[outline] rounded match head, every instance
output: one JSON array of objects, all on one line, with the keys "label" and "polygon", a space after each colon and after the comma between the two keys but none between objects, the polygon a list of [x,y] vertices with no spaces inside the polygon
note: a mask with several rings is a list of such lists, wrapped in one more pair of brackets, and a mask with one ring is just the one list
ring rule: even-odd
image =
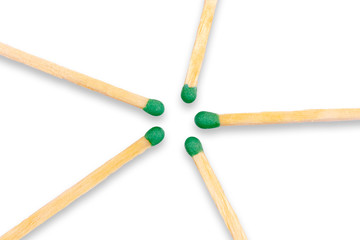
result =
[{"label": "rounded match head", "polygon": [[185,144],[185,148],[189,155],[192,157],[195,155],[199,154],[197,153],[203,152],[202,144],[201,144],[200,140],[195,137],[190,137],[186,139]]},{"label": "rounded match head", "polygon": [[159,116],[163,114],[165,109],[163,103],[160,101],[153,99],[149,99],[146,106],[142,109],[146,112],[154,116]]},{"label": "rounded match head", "polygon": [[165,134],[164,130],[160,127],[154,127],[147,131],[144,137],[149,141],[152,146],[154,146],[160,143],[164,138]]},{"label": "rounded match head", "polygon": [[200,112],[195,116],[195,122],[197,126],[201,128],[206,129],[216,128],[220,126],[219,114],[218,116],[218,114],[204,111]]},{"label": "rounded match head", "polygon": [[197,96],[197,87],[189,87],[186,83],[183,88],[181,93],[181,97],[184,102],[186,103],[190,103],[194,102]]}]

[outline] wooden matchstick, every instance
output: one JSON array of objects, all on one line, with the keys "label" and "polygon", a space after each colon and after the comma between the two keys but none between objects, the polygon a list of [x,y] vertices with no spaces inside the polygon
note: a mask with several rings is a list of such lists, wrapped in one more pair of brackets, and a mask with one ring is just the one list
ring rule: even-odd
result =
[{"label": "wooden matchstick", "polygon": [[49,74],[59,78],[64,79],[81,86],[100,93],[129,104],[142,109],[146,112],[154,116],[160,116],[164,111],[164,105],[159,101],[154,99],[150,99],[130,92],[120,88],[116,87],[104,82],[66,68],[38,57],[32,55],[4,44],[0,42],[0,55],[10,59],[24,64]]},{"label": "wooden matchstick", "polygon": [[318,109],[316,110],[290,111],[274,112],[248,113],[223,114],[221,115],[209,112],[199,112],[195,117],[195,122],[198,127],[205,129],[216,128],[222,126],[256,125],[275,124],[293,123],[314,122],[346,121],[360,120],[360,109]]},{"label": "wooden matchstick", "polygon": [[185,147],[190,156],[192,157],[215,203],[220,213],[224,220],[226,225],[230,232],[234,240],[247,240],[245,233],[234,211],[225,195],[225,194],[203,151],[202,144],[197,138],[193,137],[189,137],[185,143]]},{"label": "wooden matchstick", "polygon": [[197,93],[197,89],[198,79],[202,65],[206,50],[208,39],[210,33],[211,27],[215,12],[216,7],[218,0],[205,0],[202,14],[200,22],[198,29],[196,38],[191,57],[187,73],[184,86],[181,93],[181,96],[184,102],[188,103],[192,103],[196,99]]},{"label": "wooden matchstick", "polygon": [[154,127],[148,131],[145,135],[119,154],[101,166],[79,182],[40,209],[11,230],[0,237],[0,240],[17,240],[22,238],[37,227],[43,223],[77,199],[100,183],[125,164],[152,146],[159,144],[164,139],[164,131],[159,127]]}]

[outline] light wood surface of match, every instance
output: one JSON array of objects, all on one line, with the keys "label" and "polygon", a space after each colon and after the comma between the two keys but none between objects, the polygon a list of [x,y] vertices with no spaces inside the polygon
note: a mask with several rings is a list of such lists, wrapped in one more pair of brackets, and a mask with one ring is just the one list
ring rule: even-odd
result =
[{"label": "light wood surface of match", "polygon": [[239,221],[237,216],[226,197],[224,192],[219,182],[208,161],[204,153],[205,152],[201,152],[193,156],[194,161],[213,199],[220,213],[224,220],[226,225],[230,232],[234,240],[247,240],[245,233]]},{"label": "light wood surface of match", "polygon": [[188,70],[187,75],[185,80],[185,84],[188,84],[189,87],[197,87],[198,79],[202,65],[205,54],[207,44],[216,7],[218,0],[205,0],[204,6],[198,29],[196,38],[192,53]]},{"label": "light wood surface of match", "polygon": [[35,56],[14,48],[0,42],[0,55],[29,66],[59,78],[64,79],[81,86],[103,94],[142,109],[145,107],[149,99],[145,97],[138,95],[96,79],[63,67],[56,64]]},{"label": "light wood surface of match", "polygon": [[360,109],[320,109],[316,110],[309,110],[284,112],[273,112],[251,113],[225,114],[219,116],[221,126],[244,125],[252,125],[273,124],[290,123],[313,122],[341,121],[360,120]]},{"label": "light wood surface of match", "polygon": [[117,170],[126,163],[138,155],[142,153],[152,145],[150,143],[144,136],[137,141],[122,152],[104,164],[79,182],[50,202],[5,234],[0,237],[0,240],[16,240],[20,239],[70,204],[78,198],[93,188]]}]

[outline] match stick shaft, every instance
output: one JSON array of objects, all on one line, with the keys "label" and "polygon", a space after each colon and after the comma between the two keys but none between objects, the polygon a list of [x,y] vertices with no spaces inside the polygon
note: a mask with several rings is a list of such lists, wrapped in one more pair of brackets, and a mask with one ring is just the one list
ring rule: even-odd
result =
[{"label": "match stick shaft", "polygon": [[185,82],[189,87],[196,87],[197,85],[198,79],[202,65],[203,60],[204,58],[208,40],[214,16],[217,3],[217,0],[205,0],[205,2],[197,33],[197,34],[191,57],[189,66]]},{"label": "match stick shaft", "polygon": [[64,79],[81,86],[103,94],[142,109],[145,108],[149,99],[122,89],[116,87],[104,82],[74,71],[58,65],[43,59],[14,48],[0,42],[0,55],[29,66],[59,78]]},{"label": "match stick shaft", "polygon": [[47,204],[1,237],[0,240],[16,240],[20,239],[70,204],[78,198],[93,188],[117,170],[126,163],[138,155],[142,153],[152,145],[150,143],[144,136],[137,141],[122,152],[107,162],[69,189]]},{"label": "match stick shaft", "polygon": [[213,199],[220,213],[224,220],[226,225],[230,232],[234,240],[247,240],[245,233],[239,221],[237,216],[226,197],[224,192],[204,153],[205,152],[201,152],[193,156],[194,161]]},{"label": "match stick shaft", "polygon": [[360,120],[360,109],[320,109],[318,110],[309,110],[286,112],[271,112],[253,113],[249,113],[227,114],[219,115],[220,124],[221,126],[244,125],[252,125],[273,124],[290,123],[313,122],[340,121]]}]

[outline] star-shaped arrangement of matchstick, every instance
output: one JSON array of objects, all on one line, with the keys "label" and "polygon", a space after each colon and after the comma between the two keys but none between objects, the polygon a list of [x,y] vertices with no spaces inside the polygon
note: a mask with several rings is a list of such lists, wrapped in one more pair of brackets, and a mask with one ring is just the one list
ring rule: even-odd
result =
[{"label": "star-shaped arrangement of matchstick", "polygon": [[[106,162],[87,176],[40,209],[9,231],[0,237],[0,240],[16,240],[22,238],[43,223],[100,183],[128,162],[163,140],[166,135],[161,127],[153,127],[142,137],[116,156]],[[137,107],[154,116],[160,116],[164,111],[164,105],[160,101],[144,97],[74,71],[1,43],[0,44],[0,55],[60,78],[95,91]],[[285,112],[242,113],[228,114],[219,114],[202,111],[195,116],[195,122],[198,127],[205,129],[216,128],[222,126],[247,125],[274,124],[308,122],[343,121],[360,120],[360,109],[318,109],[316,110],[309,110]],[[193,159],[228,229],[235,240],[247,240],[246,235],[219,182],[204,152],[200,140],[195,137],[189,137],[185,142],[185,149]],[[184,86],[181,92],[181,97],[185,103],[193,103],[197,96],[197,84],[215,11],[218,0],[205,0],[204,6]]]}]

